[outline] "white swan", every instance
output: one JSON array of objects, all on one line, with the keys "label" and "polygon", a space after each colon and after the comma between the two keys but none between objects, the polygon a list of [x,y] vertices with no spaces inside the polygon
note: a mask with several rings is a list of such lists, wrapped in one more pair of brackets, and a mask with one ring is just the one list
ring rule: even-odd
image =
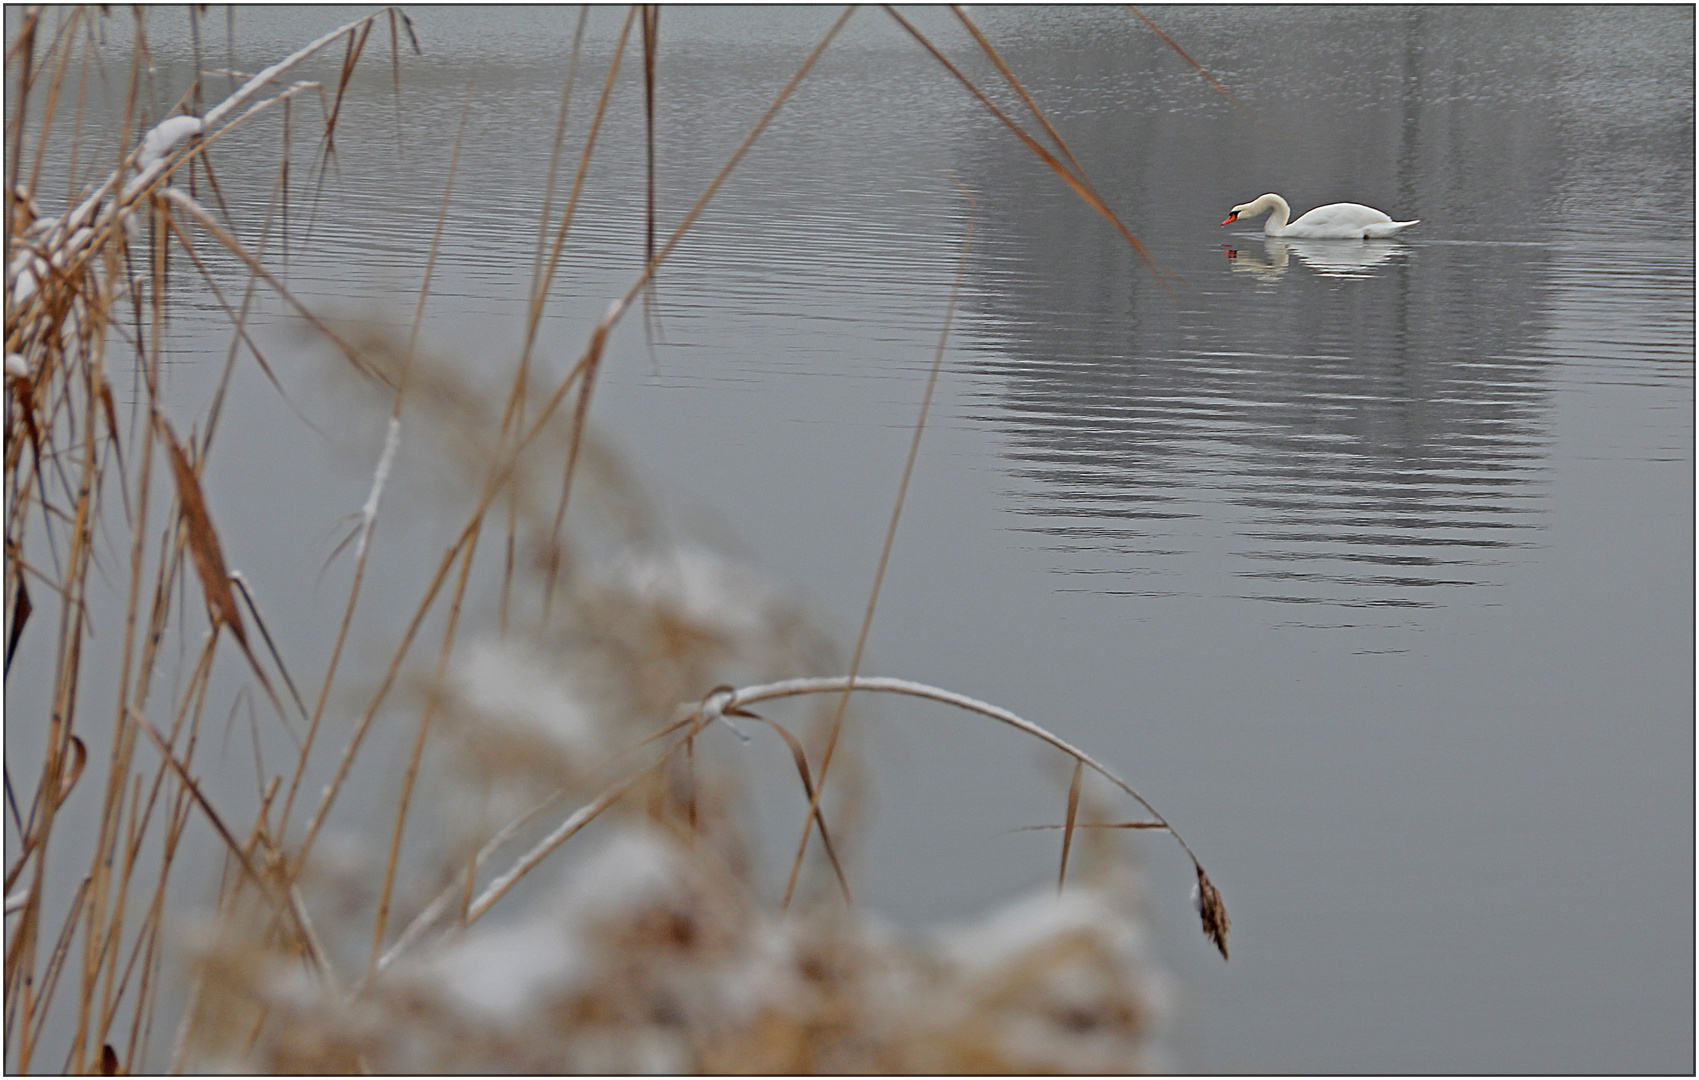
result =
[{"label": "white swan", "polygon": [[1388,237],[1409,226],[1417,224],[1419,220],[1399,222],[1379,210],[1357,203],[1334,203],[1312,209],[1288,225],[1290,206],[1279,194],[1268,193],[1251,202],[1235,206],[1221,225],[1230,224],[1242,216],[1253,219],[1272,210],[1263,230],[1270,236],[1311,239],[1356,239]]}]

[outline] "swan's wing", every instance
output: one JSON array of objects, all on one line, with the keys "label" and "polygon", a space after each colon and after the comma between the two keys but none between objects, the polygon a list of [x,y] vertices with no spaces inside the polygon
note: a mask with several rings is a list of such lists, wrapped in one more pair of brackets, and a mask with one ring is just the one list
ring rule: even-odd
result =
[{"label": "swan's wing", "polygon": [[1390,216],[1371,207],[1354,203],[1335,203],[1321,206],[1309,211],[1293,222],[1292,226],[1330,230],[1343,230],[1362,229],[1372,225],[1391,222]]}]

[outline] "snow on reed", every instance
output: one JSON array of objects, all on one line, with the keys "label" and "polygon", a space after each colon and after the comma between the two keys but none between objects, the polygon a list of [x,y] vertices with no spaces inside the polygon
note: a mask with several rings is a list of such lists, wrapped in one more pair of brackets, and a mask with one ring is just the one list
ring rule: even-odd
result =
[{"label": "snow on reed", "polygon": [[147,132],[140,144],[136,159],[136,169],[139,174],[146,175],[155,164],[163,160],[178,144],[191,137],[201,133],[203,126],[201,118],[187,115],[177,115],[166,119]]},{"label": "snow on reed", "polygon": [[778,598],[770,585],[705,548],[689,546],[648,553],[621,553],[610,566],[610,577],[643,601],[700,631],[743,640],[758,636],[770,625],[769,610]]},{"label": "snow on reed", "polygon": [[597,763],[608,748],[594,718],[593,710],[559,669],[559,663],[524,640],[488,636],[474,639],[449,673],[449,690],[459,707],[474,715],[477,721],[466,728],[471,738],[488,749],[501,743],[510,753],[548,756],[552,767],[583,769]]},{"label": "snow on reed", "polygon": [[238,1071],[364,1068],[377,1071],[718,1072],[1054,1072],[1121,1073],[1163,1069],[1170,1008],[1164,977],[1148,953],[1147,930],[1135,880],[1123,870],[1057,896],[1048,889],[942,931],[900,931],[856,910],[787,915],[760,901],[727,865],[668,828],[627,819],[498,925],[479,924],[438,947],[405,959],[363,990],[355,1009],[276,957],[242,988],[271,1017],[245,1055],[224,1047],[219,1062]]}]

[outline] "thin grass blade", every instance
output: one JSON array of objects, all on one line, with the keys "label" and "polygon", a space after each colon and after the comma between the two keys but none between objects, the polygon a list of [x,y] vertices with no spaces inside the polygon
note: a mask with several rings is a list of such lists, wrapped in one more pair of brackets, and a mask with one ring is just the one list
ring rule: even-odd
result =
[{"label": "thin grass blade", "polygon": [[1072,775],[1068,795],[1057,887],[1059,894],[1063,890],[1074,831],[1083,779],[1084,763],[1076,761]]},{"label": "thin grass blade", "polygon": [[16,648],[33,609],[29,594],[20,574],[18,580],[18,589],[14,599],[11,626],[8,632],[4,671],[9,674],[10,667]]},{"label": "thin grass blade", "polygon": [[731,709],[728,714],[755,719],[767,725],[782,737],[791,751],[805,794],[813,811],[815,821],[821,833],[823,847],[829,859],[846,902],[853,903],[853,898],[843,869],[834,848],[823,812],[820,808],[804,748],[794,734],[778,723],[747,710]]},{"label": "thin grass blade", "polygon": [[1136,16],[1219,93],[1235,106],[1254,119],[1260,120],[1256,113],[1245,105],[1165,32],[1144,12],[1138,6],[1129,4],[1127,8]]},{"label": "thin grass blade", "polygon": [[245,646],[246,636],[216,532],[212,524],[197,476],[168,422],[160,417],[156,423],[165,443],[177,487],[182,518],[187,530],[187,541],[209,605],[220,621],[229,626],[234,636]]}]

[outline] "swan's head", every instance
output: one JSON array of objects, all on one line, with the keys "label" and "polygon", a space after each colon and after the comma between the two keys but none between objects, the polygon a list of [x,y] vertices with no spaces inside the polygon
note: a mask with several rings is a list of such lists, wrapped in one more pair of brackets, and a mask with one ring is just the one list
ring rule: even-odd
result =
[{"label": "swan's head", "polygon": [[1234,206],[1226,219],[1221,223],[1223,226],[1232,223],[1242,216],[1253,219],[1270,210],[1279,200],[1279,196],[1272,194],[1263,195],[1251,202]]}]

